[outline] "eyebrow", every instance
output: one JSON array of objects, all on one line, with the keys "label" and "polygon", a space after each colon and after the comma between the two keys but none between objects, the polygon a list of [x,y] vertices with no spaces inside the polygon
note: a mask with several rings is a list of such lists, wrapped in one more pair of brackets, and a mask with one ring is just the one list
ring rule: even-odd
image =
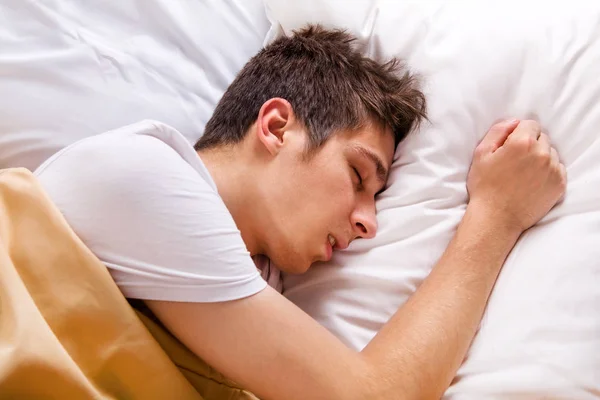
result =
[{"label": "eyebrow", "polygon": [[388,172],[384,164],[380,157],[373,152],[361,146],[357,145],[354,149],[358,152],[363,156],[367,158],[375,165],[377,178],[380,182],[383,188],[387,180]]}]

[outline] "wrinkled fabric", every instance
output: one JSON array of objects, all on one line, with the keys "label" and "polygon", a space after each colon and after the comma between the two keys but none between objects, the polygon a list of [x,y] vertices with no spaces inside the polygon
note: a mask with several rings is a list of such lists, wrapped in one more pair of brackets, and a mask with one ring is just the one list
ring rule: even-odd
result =
[{"label": "wrinkled fabric", "polygon": [[43,191],[31,173],[24,169],[0,170],[0,399],[188,399],[257,400],[253,396],[206,365],[146,313],[132,309],[111,278],[106,268],[77,237]]},{"label": "wrinkled fabric", "polygon": [[256,255],[252,257],[252,258],[257,268],[261,274],[261,276],[267,283],[270,286],[280,293],[284,292],[283,291],[283,281],[281,272],[273,262],[267,257],[263,255]]}]

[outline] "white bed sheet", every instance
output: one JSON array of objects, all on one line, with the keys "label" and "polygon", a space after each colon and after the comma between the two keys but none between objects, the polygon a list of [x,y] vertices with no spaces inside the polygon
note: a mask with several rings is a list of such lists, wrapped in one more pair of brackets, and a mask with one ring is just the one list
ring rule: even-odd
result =
[{"label": "white bed sheet", "polygon": [[0,8],[0,168],[22,166],[33,169],[59,149],[79,139],[148,118],[158,120],[173,126],[193,141],[198,139],[217,102],[239,69],[260,49],[269,26],[261,0],[214,0],[198,1],[174,0],[2,0]]}]

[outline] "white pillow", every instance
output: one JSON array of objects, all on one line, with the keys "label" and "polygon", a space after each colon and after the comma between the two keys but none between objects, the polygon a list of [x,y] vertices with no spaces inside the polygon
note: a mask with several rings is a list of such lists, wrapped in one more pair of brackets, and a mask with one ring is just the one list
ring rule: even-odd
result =
[{"label": "white pillow", "polygon": [[303,276],[285,276],[284,285],[287,296],[353,348],[361,349],[391,315],[414,292],[444,250],[464,212],[467,198],[465,182],[474,148],[493,122],[508,117],[540,119],[568,168],[568,187],[566,200],[523,236],[508,259],[498,280],[478,334],[454,384],[447,393],[447,398],[560,398],[581,399],[600,397],[600,81],[600,4],[589,2],[512,2],[328,1],[316,0],[297,2],[267,0],[267,11],[273,24],[271,38],[298,28],[309,22],[347,29],[359,37],[366,53],[379,60],[394,56],[405,59],[412,70],[421,73],[429,103],[430,124],[408,138],[397,151],[389,186],[377,202],[380,228],[376,239],[356,242],[326,265],[319,265]]},{"label": "white pillow", "polygon": [[59,149],[79,139],[147,118],[163,121],[181,131],[192,142],[198,139],[217,102],[238,71],[261,47],[269,26],[261,0],[242,1],[130,0],[111,1],[99,0],[58,0],[38,1],[4,0],[0,4],[0,168],[22,166],[33,169]]}]

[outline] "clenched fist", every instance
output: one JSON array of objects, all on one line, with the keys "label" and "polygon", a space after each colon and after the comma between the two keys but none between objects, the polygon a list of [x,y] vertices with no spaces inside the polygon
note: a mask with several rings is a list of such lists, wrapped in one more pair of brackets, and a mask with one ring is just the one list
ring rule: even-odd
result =
[{"label": "clenched fist", "polygon": [[504,224],[521,231],[528,229],[548,213],[564,194],[566,186],[566,169],[560,161],[557,151],[553,148],[547,135],[541,131],[541,126],[537,122],[530,120],[516,121],[518,120],[500,122],[492,126],[475,151],[467,182],[469,197],[469,206],[481,208]]}]

